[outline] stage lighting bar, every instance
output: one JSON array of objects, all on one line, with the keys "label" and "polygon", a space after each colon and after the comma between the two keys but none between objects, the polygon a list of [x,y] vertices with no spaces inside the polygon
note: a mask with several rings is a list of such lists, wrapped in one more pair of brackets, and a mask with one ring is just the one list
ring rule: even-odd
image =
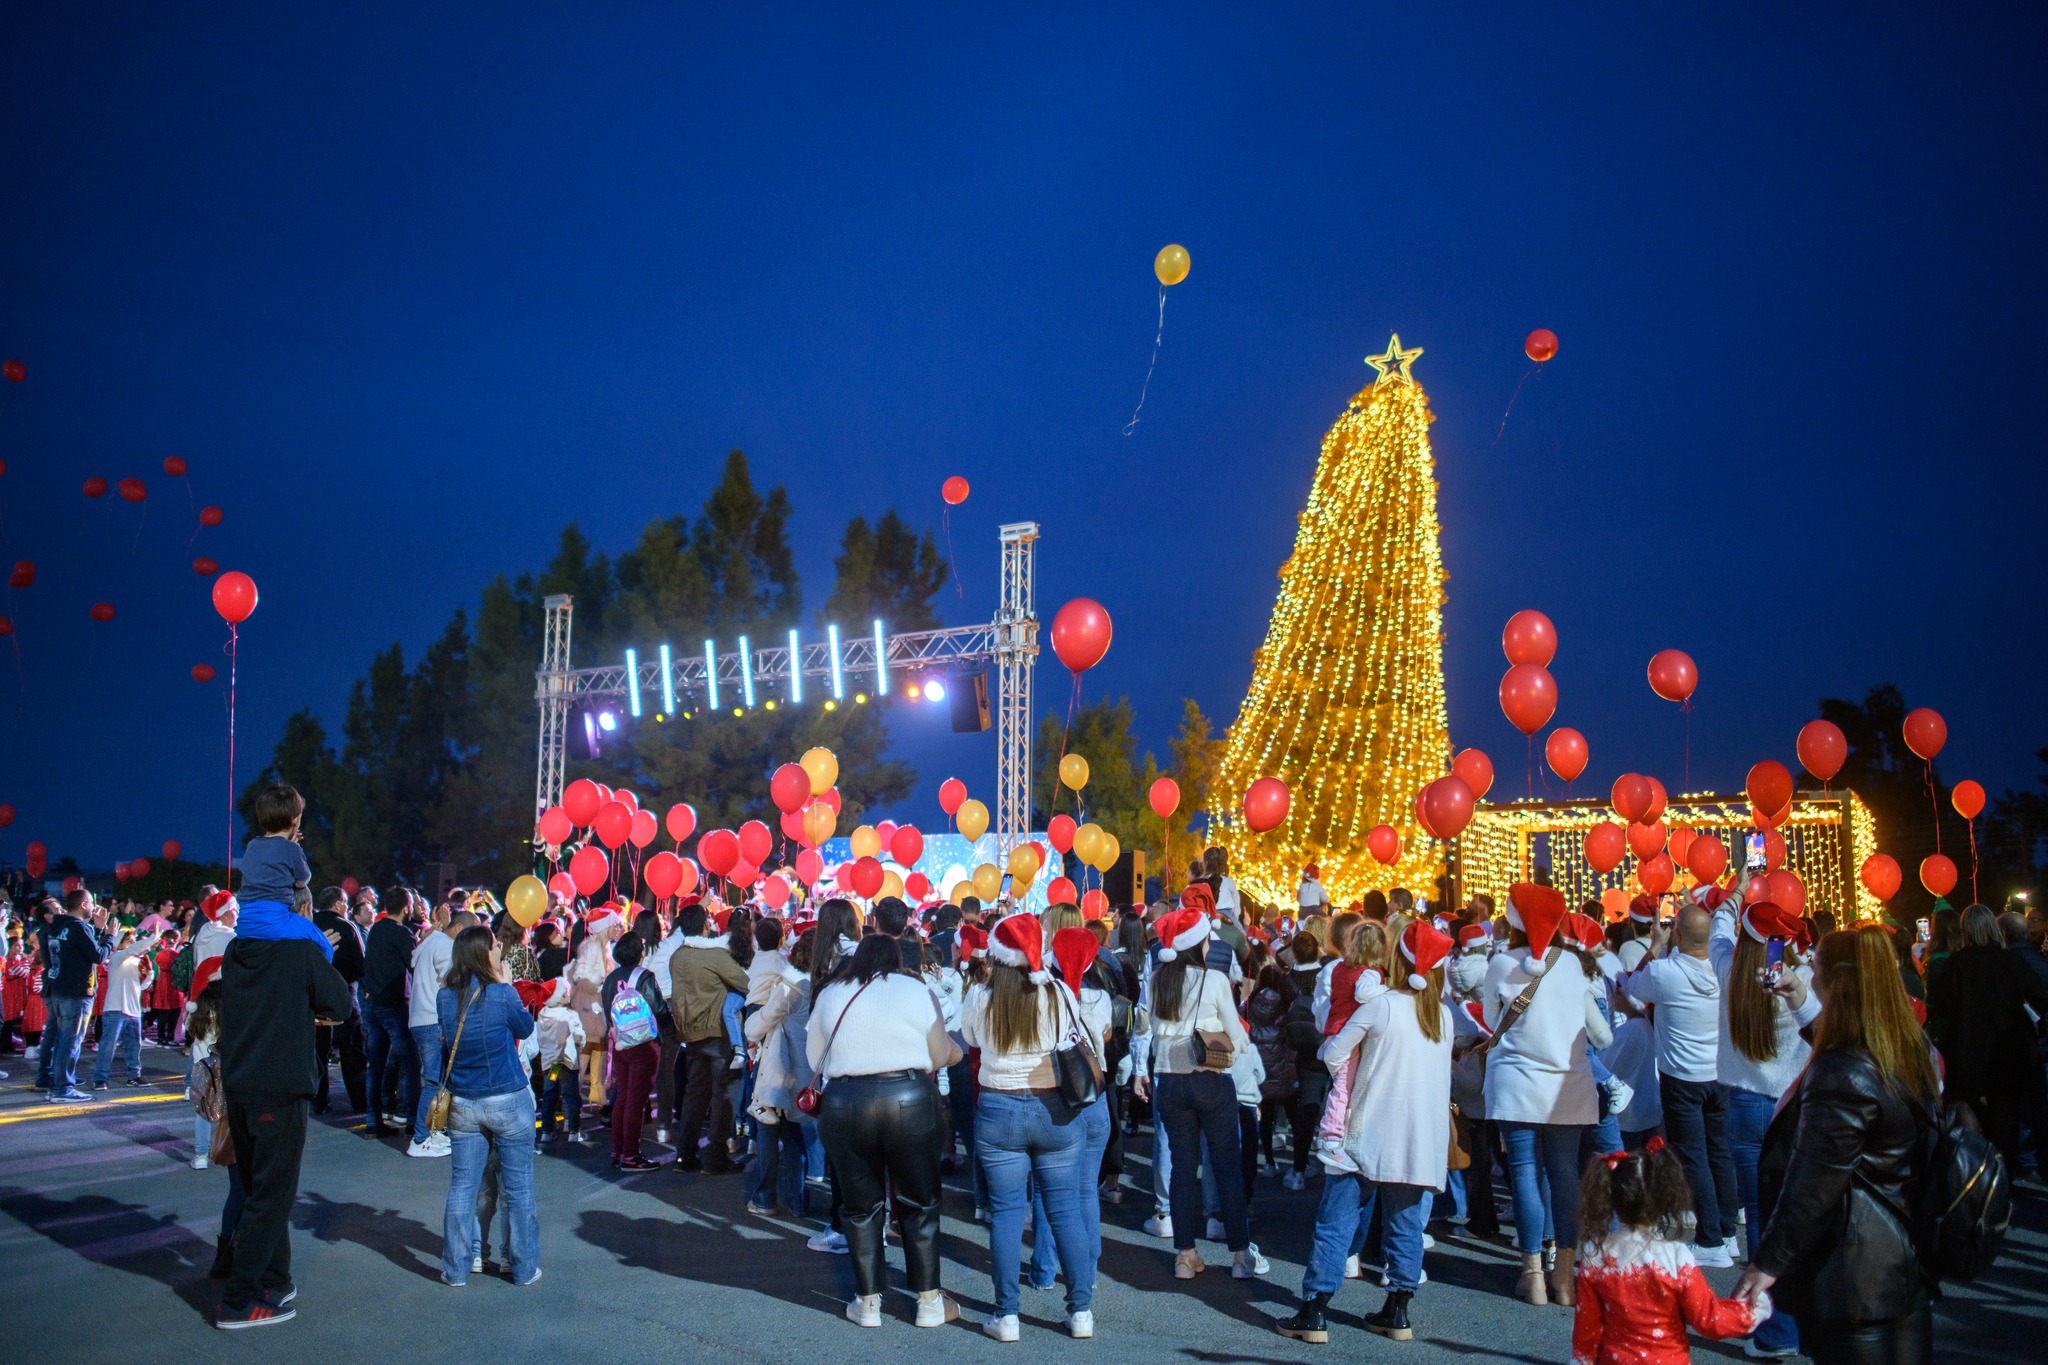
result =
[{"label": "stage lighting bar", "polygon": [[641,717],[642,711],[636,652],[632,647],[625,650],[625,661],[628,690],[629,712],[635,718]]},{"label": "stage lighting bar", "polygon": [[738,637],[738,646],[741,668],[744,705],[751,710],[755,704],[755,696],[752,671],[749,638],[744,634]]},{"label": "stage lighting bar", "polygon": [[659,654],[662,678],[663,715],[671,716],[675,714],[673,687],[673,678],[670,647],[666,642],[659,646]]},{"label": "stage lighting bar", "polygon": [[790,700],[792,704],[800,704],[802,700],[802,669],[798,630],[792,627],[788,633],[788,642],[790,665]]},{"label": "stage lighting bar", "polygon": [[831,660],[830,674],[834,701],[838,701],[844,698],[840,639],[839,630],[836,624],[830,624],[828,628],[829,651]]},{"label": "stage lighting bar", "polygon": [[719,707],[717,680],[717,670],[715,641],[707,638],[705,646],[706,675],[709,707],[714,711]]},{"label": "stage lighting bar", "polygon": [[887,651],[883,623],[879,618],[874,618],[873,625],[877,686],[878,696],[886,696],[889,691],[886,658]]}]

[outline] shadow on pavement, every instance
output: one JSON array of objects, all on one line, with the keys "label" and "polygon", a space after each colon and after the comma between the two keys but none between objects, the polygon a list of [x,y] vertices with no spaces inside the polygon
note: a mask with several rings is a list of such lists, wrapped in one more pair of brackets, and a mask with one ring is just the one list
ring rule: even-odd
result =
[{"label": "shadow on pavement", "polygon": [[[636,1217],[607,1210],[584,1210],[575,1231],[579,1239],[612,1255],[625,1267],[650,1270],[682,1280],[763,1294],[792,1305],[838,1317],[852,1291],[844,1257],[806,1253],[798,1236],[768,1224],[747,1231],[763,1235],[744,1236],[734,1224],[693,1209],[688,1233],[671,1217]],[[818,1268],[809,1274],[804,1271],[805,1262],[792,1257],[807,1257]],[[844,1292],[824,1281],[845,1280]]]},{"label": "shadow on pavement", "polygon": [[359,1203],[338,1203],[319,1195],[302,1193],[292,1212],[293,1226],[324,1242],[350,1242],[368,1249],[401,1270],[438,1283],[443,1239],[439,1233],[393,1210],[378,1210]]},{"label": "shadow on pavement", "polygon": [[0,1211],[92,1264],[148,1278],[170,1289],[194,1311],[209,1320],[219,1298],[219,1289],[205,1278],[216,1252],[213,1242],[195,1235],[172,1215],[153,1215],[146,1207],[95,1194],[60,1200],[17,1187],[0,1188]]}]

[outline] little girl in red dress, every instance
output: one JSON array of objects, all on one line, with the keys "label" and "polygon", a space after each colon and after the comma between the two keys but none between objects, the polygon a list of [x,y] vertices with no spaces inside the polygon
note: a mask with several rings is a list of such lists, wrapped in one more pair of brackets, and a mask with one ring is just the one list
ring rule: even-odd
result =
[{"label": "little girl in red dress", "polygon": [[1660,1138],[1652,1138],[1642,1151],[1611,1153],[1590,1161],[1582,1187],[1581,1227],[1585,1238],[1576,1269],[1577,1305],[1572,1347],[1573,1365],[1685,1365],[1690,1361],[1687,1326],[1714,1340],[1747,1336],[1772,1312],[1767,1294],[1755,1302],[1717,1297],[1693,1258],[1689,1242],[1690,1195],[1681,1164]]}]

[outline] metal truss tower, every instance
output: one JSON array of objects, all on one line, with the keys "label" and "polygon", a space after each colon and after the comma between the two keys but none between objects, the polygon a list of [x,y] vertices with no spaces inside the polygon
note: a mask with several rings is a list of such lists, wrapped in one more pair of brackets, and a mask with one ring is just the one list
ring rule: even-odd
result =
[{"label": "metal truss tower", "polygon": [[997,807],[998,865],[1002,866],[1012,848],[1027,837],[1031,829],[1033,685],[1039,626],[1034,610],[1036,522],[1023,522],[1001,525],[1001,590],[995,626],[997,769]]},{"label": "metal truss tower", "polygon": [[575,693],[569,667],[571,654],[572,598],[564,593],[544,599],[545,619],[543,657],[537,676],[537,697],[540,713],[536,814],[560,801],[563,785],[567,722]]}]

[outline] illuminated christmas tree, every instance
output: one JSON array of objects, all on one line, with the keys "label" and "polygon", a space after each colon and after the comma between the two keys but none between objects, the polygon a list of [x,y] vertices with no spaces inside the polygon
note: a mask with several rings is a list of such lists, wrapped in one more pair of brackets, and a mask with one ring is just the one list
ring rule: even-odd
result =
[{"label": "illuminated christmas tree", "polygon": [[[1443,867],[1441,847],[1422,834],[1412,809],[1418,789],[1446,772],[1450,756],[1442,666],[1443,572],[1427,399],[1409,371],[1421,348],[1403,349],[1396,335],[1385,354],[1367,359],[1378,373],[1327,433],[1293,553],[1280,570],[1279,593],[1246,699],[1229,735],[1218,786],[1219,801],[1235,803],[1260,776],[1280,776],[1293,793],[1288,818],[1268,834],[1253,834],[1234,810],[1222,835],[1237,882],[1260,900],[1291,904],[1304,864],[1314,862],[1339,908],[1371,887],[1405,886],[1427,896]],[[1403,853],[1395,865],[1381,865],[1366,850],[1366,834],[1382,823],[1400,832]]]}]

